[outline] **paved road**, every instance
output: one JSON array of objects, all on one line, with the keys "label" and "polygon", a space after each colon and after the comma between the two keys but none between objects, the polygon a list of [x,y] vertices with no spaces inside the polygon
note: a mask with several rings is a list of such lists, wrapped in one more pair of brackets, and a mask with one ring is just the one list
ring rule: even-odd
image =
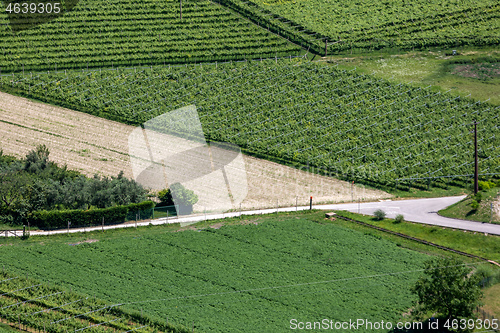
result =
[{"label": "paved road", "polygon": [[[451,197],[392,201],[388,200],[377,202],[322,205],[314,205],[313,208],[329,211],[338,210],[347,210],[353,212],[358,212],[372,215],[375,210],[380,209],[384,210],[389,218],[393,218],[400,213],[409,221],[479,232],[500,235],[500,225],[452,219],[439,216],[436,212],[446,207],[463,199],[465,196],[458,197]],[[157,225],[168,223],[174,223],[178,222],[182,225],[187,225],[201,221],[240,216],[240,212],[232,212],[234,213],[214,214],[205,215],[203,214],[185,217],[168,219],[164,218],[154,220],[150,222],[145,222],[137,223],[137,227],[150,224]],[[275,213],[276,209],[245,211],[241,212],[242,215],[254,215]],[[44,231],[32,231],[30,235],[42,235],[62,233],[68,232],[66,229],[48,232]],[[307,210],[310,206],[300,206],[302,207],[279,208],[280,212],[300,210]],[[135,227],[134,223],[109,226],[105,226],[104,229],[112,229],[128,227]],[[101,227],[91,227],[93,228],[70,229],[69,232],[82,232],[87,231],[101,230]]]}]

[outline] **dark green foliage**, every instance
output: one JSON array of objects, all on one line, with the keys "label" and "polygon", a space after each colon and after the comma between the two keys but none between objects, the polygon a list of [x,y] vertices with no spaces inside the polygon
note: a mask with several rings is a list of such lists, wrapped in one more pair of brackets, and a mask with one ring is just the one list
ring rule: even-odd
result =
[{"label": "dark green foliage", "polygon": [[418,296],[418,302],[414,313],[421,318],[436,313],[446,319],[466,319],[475,318],[475,311],[480,302],[482,295],[479,285],[480,280],[480,276],[475,274],[471,274],[472,269],[457,259],[445,258],[436,258],[429,261],[425,264],[425,276],[421,277],[412,289],[412,292]]},{"label": "dark green foliage", "polygon": [[399,223],[404,222],[404,216],[402,214],[398,214],[395,219],[395,223]]},{"label": "dark green foliage", "polygon": [[21,225],[29,214],[36,211],[67,210],[99,208],[105,208],[142,202],[146,200],[147,191],[138,183],[124,177],[122,172],[116,177],[107,178],[96,175],[92,178],[88,178],[74,171],[67,170],[66,166],[59,167],[48,159],[49,153],[48,148],[42,145],[28,153],[24,160],[17,160],[0,155],[0,215],[4,216],[0,222]]},{"label": "dark green foliage", "polygon": [[62,228],[67,226],[70,221],[72,226],[82,226],[97,225],[102,223],[102,219],[104,218],[105,223],[119,223],[124,222],[127,215],[128,209],[126,206],[116,206],[111,208],[87,210],[64,210],[42,211],[33,212],[28,219],[31,225],[44,229]]},{"label": "dark green foliage", "polygon": [[383,220],[385,218],[386,214],[383,210],[379,209],[377,209],[374,213],[375,219],[381,221],[379,220]]},{"label": "dark green foliage", "polygon": [[180,214],[188,214],[192,212],[192,206],[198,202],[198,197],[193,191],[186,188],[180,183],[173,183],[169,189],[164,189],[158,193],[158,197],[161,201],[158,206],[160,207],[177,205],[179,215]]}]

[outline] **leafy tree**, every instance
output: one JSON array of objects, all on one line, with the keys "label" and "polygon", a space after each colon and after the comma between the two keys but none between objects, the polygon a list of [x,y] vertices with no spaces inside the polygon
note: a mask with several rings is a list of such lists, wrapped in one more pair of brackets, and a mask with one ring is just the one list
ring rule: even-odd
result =
[{"label": "leafy tree", "polygon": [[29,152],[26,156],[24,170],[33,173],[37,173],[42,171],[49,166],[49,152],[48,148],[44,145],[39,145],[36,149]]},{"label": "leafy tree", "polygon": [[429,261],[425,264],[425,275],[420,278],[412,289],[412,292],[418,296],[418,303],[414,311],[417,318],[421,318],[426,315],[436,313],[446,319],[469,319],[475,317],[474,311],[479,304],[482,294],[479,284],[479,276],[471,273],[472,270],[457,259],[447,258],[436,258]]},{"label": "leafy tree", "polygon": [[192,206],[198,202],[198,196],[191,190],[185,188],[182,184],[178,183],[173,183],[169,189],[164,189],[158,193],[158,197],[160,200],[159,206],[169,206],[178,205],[182,213],[188,213],[192,212]]}]

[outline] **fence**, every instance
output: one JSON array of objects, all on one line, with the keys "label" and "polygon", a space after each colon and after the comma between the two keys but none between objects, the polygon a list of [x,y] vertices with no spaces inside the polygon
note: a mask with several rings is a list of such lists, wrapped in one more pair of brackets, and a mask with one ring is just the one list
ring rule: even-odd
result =
[{"label": "fence", "polygon": [[477,307],[476,310],[479,319],[481,319],[483,323],[483,329],[488,330],[488,332],[500,332],[500,327],[497,327],[500,325],[500,320],[490,313],[481,308]]}]

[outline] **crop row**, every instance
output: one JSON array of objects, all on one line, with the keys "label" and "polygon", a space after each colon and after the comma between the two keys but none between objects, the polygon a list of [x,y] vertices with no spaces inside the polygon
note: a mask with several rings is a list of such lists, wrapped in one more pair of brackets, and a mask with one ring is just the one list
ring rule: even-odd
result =
[{"label": "crop row", "polygon": [[438,178],[445,176],[471,174],[473,169],[471,125],[475,119],[478,123],[481,173],[500,173],[499,108],[492,105],[450,95],[433,90],[393,83],[367,75],[337,70],[333,66],[298,60],[284,60],[277,63],[272,61],[181,67],[161,66],[138,70],[72,72],[3,77],[1,83],[5,89],[12,89],[29,96],[126,123],[138,125],[156,116],[187,105],[196,105],[207,140],[234,142],[248,152],[283,161],[319,167],[335,176],[389,185],[410,177]]},{"label": "crop row", "polygon": [[253,58],[288,55],[298,53],[301,48],[254,25],[223,7],[204,0],[190,2],[183,7],[183,16],[181,20],[178,3],[168,2],[159,4],[155,1],[135,3],[118,0],[109,1],[106,6],[101,6],[101,1],[93,0],[85,3],[81,2],[71,11],[51,22],[13,34],[7,16],[3,11],[0,15],[0,70],[3,72],[29,70],[114,66],[124,64],[178,63],[213,60]]},{"label": "crop row", "polygon": [[30,279],[13,275],[3,272],[0,276],[0,317],[17,328],[28,330],[34,330],[52,333],[75,332],[83,331],[96,333],[107,332],[111,329],[115,331],[134,331],[145,333],[161,330],[165,332],[187,332],[187,328],[153,320],[147,316],[142,316],[135,312],[128,312],[121,309],[119,304],[111,305],[100,300],[93,296],[84,296],[78,293],[60,288],[52,283],[42,283],[35,279]]},{"label": "crop row", "polygon": [[285,36],[296,43],[319,54],[325,54],[325,41],[328,41],[328,53],[337,52],[345,52],[352,49],[373,50],[388,48],[408,49],[433,47],[435,46],[454,47],[466,45],[495,45],[499,42],[500,28],[498,17],[499,7],[497,3],[487,0],[478,2],[470,1],[443,4],[437,1],[424,4],[416,2],[410,5],[406,2],[401,3],[396,1],[387,6],[369,1],[360,6],[355,4],[349,5],[327,2],[320,0],[305,2],[273,2],[256,0],[248,2],[241,0],[219,0],[225,5],[241,13],[253,21],[281,35]]}]

